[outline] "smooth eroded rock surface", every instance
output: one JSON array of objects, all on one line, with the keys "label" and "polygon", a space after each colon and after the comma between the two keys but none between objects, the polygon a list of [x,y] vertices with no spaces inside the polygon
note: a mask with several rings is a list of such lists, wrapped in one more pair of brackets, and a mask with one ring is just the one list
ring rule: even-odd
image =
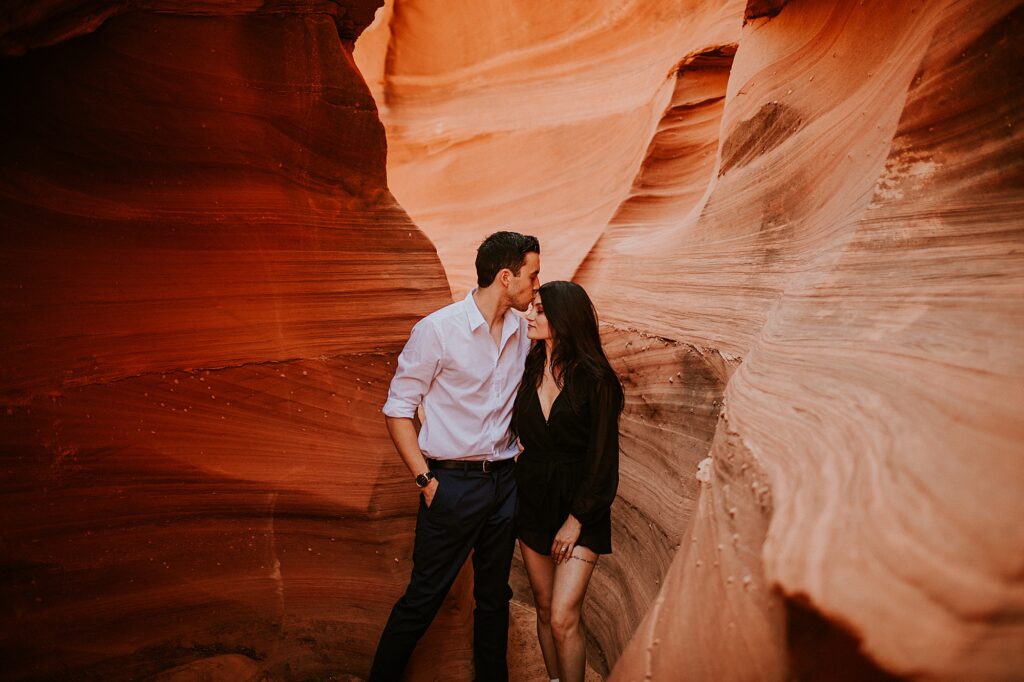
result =
[{"label": "smooth eroded rock surface", "polygon": [[[451,300],[435,252],[385,187],[385,137],[372,99],[350,58],[351,40],[372,17],[373,3],[283,8],[252,14],[243,5],[161,6],[158,13],[114,7],[102,22],[74,27],[84,5],[50,3],[4,35],[10,56],[0,66],[5,96],[0,112],[6,136],[0,155],[2,358],[0,364],[4,618],[0,627],[5,673],[12,678],[140,679],[166,671],[163,679],[364,677],[381,628],[408,575],[416,499],[378,415],[397,353],[415,319]],[[457,590],[428,638],[444,662],[433,667],[445,676],[469,675],[465,589]]]},{"label": "smooth eroded rock surface", "polygon": [[375,94],[387,130],[389,186],[408,213],[435,244],[456,297],[475,285],[472,261],[477,244],[490,232],[504,227],[540,237],[542,244],[542,278],[568,280],[628,193],[652,134],[672,93],[674,69],[691,53],[731,42],[739,32],[742,8],[739,2],[524,2],[514,5],[492,0],[461,7],[456,13],[443,0],[389,0],[356,48],[356,60]]},{"label": "smooth eroded rock surface", "polygon": [[[394,188],[437,245],[454,290],[470,286],[467,257],[482,231],[475,222],[495,215],[543,236],[545,279],[563,278],[567,267],[594,294],[632,409],[648,405],[659,384],[671,409],[624,417],[623,482],[616,508],[616,553],[597,571],[587,604],[594,654],[617,668],[614,679],[758,679],[910,676],[947,679],[1012,677],[1024,648],[1018,493],[1024,481],[1020,458],[1022,313],[1020,17],[1019,3],[753,2],[725,5],[636,3],[623,13],[604,7],[483,11],[438,25],[428,3],[398,1],[381,12],[356,56],[380,105],[393,153],[388,164]],[[616,346],[619,337],[653,338],[682,352],[719,357],[725,406],[714,430],[682,449],[663,434],[701,422],[687,413],[717,396],[699,384],[660,385],[679,356],[661,355],[644,371],[645,352]],[[628,87],[611,74],[646,50],[643,60],[665,74],[658,80],[638,66]],[[577,191],[580,168],[597,149],[605,156],[586,191]],[[693,477],[701,460],[702,489],[680,488],[670,470]],[[450,39],[461,21],[474,24],[468,42]],[[614,31],[617,43],[594,55],[605,30]],[[622,648],[640,612],[645,617],[630,646]],[[539,53],[546,59],[534,68],[517,69]]]},{"label": "smooth eroded rock surface", "polygon": [[[716,165],[697,208],[648,200],[645,218],[611,226],[578,273],[611,323],[633,326],[742,359],[725,390],[723,418],[703,474],[706,479],[689,542],[677,554],[662,591],[612,679],[665,678],[682,669],[686,679],[780,679],[789,675],[835,680],[838,669],[942,679],[1008,679],[1020,669],[1024,641],[1019,528],[1022,424],[1020,343],[1024,284],[1021,256],[1020,10],[1013,2],[939,6],[910,3],[789,3],[777,12],[747,18],[732,65],[718,139]],[[663,193],[682,193],[689,177],[678,172]],[[803,616],[808,608],[824,620]]]},{"label": "smooth eroded rock surface", "polygon": [[[607,351],[627,390],[612,555],[601,559],[584,606],[591,680],[1014,679],[1024,667],[1023,457],[1024,425],[1024,121],[1024,9],[1015,0],[815,2],[811,0],[474,4],[455,11],[437,0],[227,2],[51,0],[13,3],[0,21],[3,144],[0,148],[0,384],[1,654],[10,678],[358,679],[366,674],[380,628],[408,575],[415,496],[378,415],[399,348],[415,320],[472,286],[473,249],[488,232],[507,226],[542,238],[543,279],[575,277],[595,297]],[[464,570],[412,665],[411,679],[471,680],[472,578]],[[511,669],[515,680],[544,679],[522,564],[515,563]]]}]

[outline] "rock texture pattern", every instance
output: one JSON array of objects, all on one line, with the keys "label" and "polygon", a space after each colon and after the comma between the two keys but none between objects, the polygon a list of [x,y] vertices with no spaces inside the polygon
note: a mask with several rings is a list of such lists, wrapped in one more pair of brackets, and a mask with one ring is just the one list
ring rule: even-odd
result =
[{"label": "rock texture pattern", "polygon": [[612,679],[667,679],[683,669],[691,679],[780,679],[791,674],[834,679],[841,673],[821,666],[822,651],[840,635],[808,633],[795,604],[808,606],[854,639],[838,659],[870,673],[945,679],[1009,679],[1020,672],[1024,648],[1020,515],[1023,367],[1016,353],[1022,342],[1022,165],[1020,47],[1022,11],[1015,3],[789,3],[772,17],[752,17],[742,32],[729,80],[715,166],[696,208],[651,206],[646,228],[612,225],[578,274],[608,319],[743,359],[725,390],[725,409],[702,477],[706,482],[692,527],[659,596]]},{"label": "rock texture pattern", "polygon": [[626,3],[607,0],[596,2],[518,3],[514,9],[498,0],[471,3],[454,12],[444,0],[389,0],[356,48],[355,58],[375,94],[387,131],[389,184],[397,199],[435,244],[456,297],[474,285],[473,253],[482,238],[501,226],[539,236],[543,245],[542,277],[568,280],[625,197],[674,87],[673,71],[692,46],[727,44],[738,34],[743,8],[738,2],[636,0]]},{"label": "rock texture pattern", "polygon": [[[252,12],[261,3],[142,4],[128,12],[124,3],[23,3],[3,29],[6,58],[0,65],[4,143],[0,148],[0,284],[3,313],[0,333],[2,589],[0,644],[5,679],[141,679],[163,672],[161,679],[304,679],[365,674],[381,627],[406,578],[415,503],[378,416],[395,355],[416,318],[451,300],[436,253],[385,188],[385,138],[371,97],[351,60],[352,39],[373,17],[374,4],[294,3]],[[431,635],[445,676],[469,675],[464,587]]]},{"label": "rock texture pattern", "polygon": [[[1014,0],[817,2],[813,0],[473,3],[454,11],[439,0],[337,1],[16,0],[1,17],[0,190],[0,521],[0,653],[9,679],[362,679],[382,625],[408,574],[414,500],[378,414],[397,352],[414,320],[472,286],[472,249],[492,229],[509,226],[542,237],[544,279],[573,277],[589,289],[602,315],[605,345],[627,389],[613,555],[601,559],[585,607],[592,680],[1015,679],[1024,667],[1024,502],[1024,131],[1024,5]],[[413,667],[411,680],[471,680],[471,576],[463,573]],[[512,679],[542,679],[521,565],[514,568]]]},{"label": "rock texture pattern", "polygon": [[[629,389],[614,554],[597,573],[586,611],[596,665],[616,666],[612,679],[884,679],[891,675],[933,679],[1008,679],[1024,665],[1021,512],[1024,372],[1017,356],[1024,328],[1022,263],[1021,10],[1018,2],[866,2],[630,3],[626,11],[590,2],[585,9],[520,8],[515,16],[488,5],[439,25],[430,2],[397,0],[379,15],[356,54],[388,127],[390,177],[396,194],[437,245],[454,291],[469,287],[468,255],[491,218],[542,235],[545,279],[573,275],[593,293],[606,324],[606,343]],[[603,159],[580,191],[580,165],[592,166],[595,149]],[[473,26],[469,41],[452,41],[451,25]],[[629,84],[614,76],[619,65],[631,65]]]}]

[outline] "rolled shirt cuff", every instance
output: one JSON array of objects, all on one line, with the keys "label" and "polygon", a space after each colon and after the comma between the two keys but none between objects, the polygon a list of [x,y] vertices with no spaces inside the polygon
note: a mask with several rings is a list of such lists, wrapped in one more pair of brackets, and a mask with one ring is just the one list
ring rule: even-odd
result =
[{"label": "rolled shirt cuff", "polygon": [[400,418],[414,418],[416,414],[418,406],[394,397],[389,397],[382,409],[383,414],[389,417]]}]

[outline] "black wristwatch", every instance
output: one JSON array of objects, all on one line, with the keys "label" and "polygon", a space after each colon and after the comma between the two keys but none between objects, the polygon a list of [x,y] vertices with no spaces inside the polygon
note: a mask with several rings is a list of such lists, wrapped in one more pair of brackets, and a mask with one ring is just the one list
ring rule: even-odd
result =
[{"label": "black wristwatch", "polygon": [[436,479],[435,475],[432,471],[428,471],[428,472],[420,474],[416,476],[415,481],[416,485],[420,488],[424,488],[428,485],[430,480]]}]

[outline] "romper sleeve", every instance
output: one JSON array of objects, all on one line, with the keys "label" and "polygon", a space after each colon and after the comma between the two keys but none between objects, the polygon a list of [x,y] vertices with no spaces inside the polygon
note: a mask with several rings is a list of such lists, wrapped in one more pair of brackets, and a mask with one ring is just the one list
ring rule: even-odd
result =
[{"label": "romper sleeve", "polygon": [[584,525],[598,520],[610,507],[615,498],[618,482],[619,446],[618,421],[622,403],[622,391],[617,381],[603,380],[594,380],[591,389],[591,420],[584,477],[572,501],[572,514]]}]

